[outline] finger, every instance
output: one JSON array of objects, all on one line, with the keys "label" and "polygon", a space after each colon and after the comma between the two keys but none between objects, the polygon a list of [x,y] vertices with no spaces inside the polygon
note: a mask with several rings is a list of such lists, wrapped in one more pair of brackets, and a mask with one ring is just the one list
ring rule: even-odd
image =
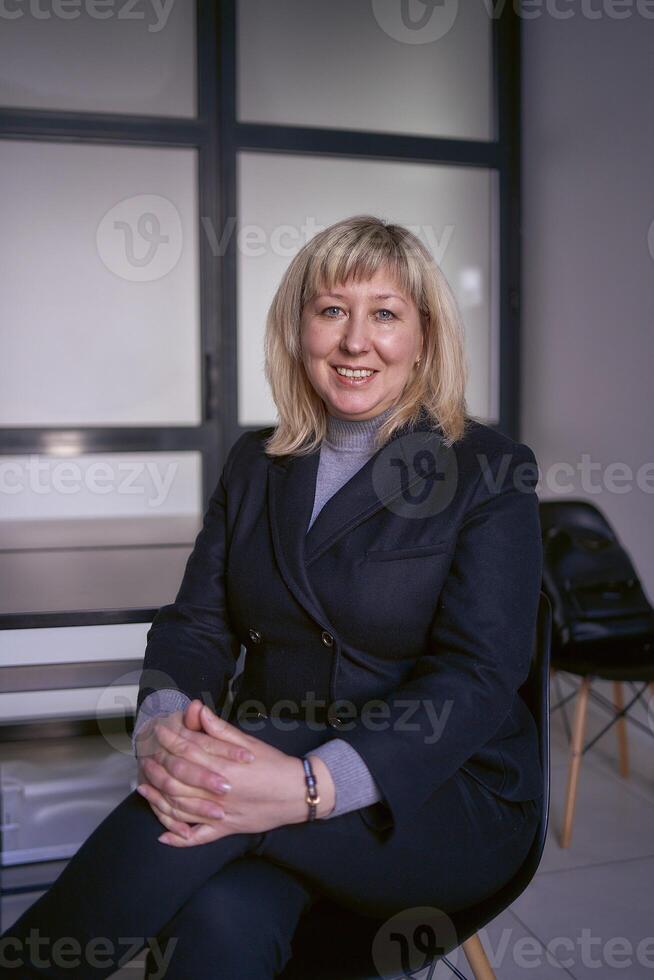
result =
[{"label": "finger", "polygon": [[208,734],[247,749],[250,749],[252,738],[230,723],[213,712],[204,704],[200,714],[200,718],[204,729]]},{"label": "finger", "polygon": [[207,734],[203,731],[196,731],[188,729],[179,729],[176,734],[187,739],[207,753],[234,761],[243,762],[252,762],[257,757],[250,749],[246,749],[217,737]]},{"label": "finger", "polygon": [[191,826],[176,820],[162,810],[155,803],[150,803],[151,808],[159,821],[165,828],[172,831],[177,835],[185,839],[190,839],[191,830]]},{"label": "finger", "polygon": [[153,759],[143,760],[143,768],[148,782],[169,797],[192,795],[212,799],[220,804],[222,800],[222,794],[229,791],[225,788],[228,784],[207,769],[191,765],[183,761],[168,755],[166,767]]},{"label": "finger", "polygon": [[171,832],[165,832],[158,837],[158,841],[165,844],[176,847],[181,847],[186,845],[186,840],[183,838]]},{"label": "finger", "polygon": [[143,726],[135,738],[135,745],[136,757],[139,759],[154,756],[159,747],[157,739],[154,730],[155,720],[150,718]]},{"label": "finger", "polygon": [[198,699],[193,699],[187,707],[184,714],[184,723],[188,729],[197,732],[203,731],[200,719],[200,713],[202,706],[202,702]]},{"label": "finger", "polygon": [[218,819],[224,819],[224,809],[211,801],[192,797],[173,797],[171,800],[154,787],[148,784],[137,786],[137,791],[148,800],[173,819],[191,824]]},{"label": "finger", "polygon": [[[192,738],[184,736],[177,732],[171,732],[162,724],[157,731],[157,735],[167,755],[156,759],[182,781],[187,781],[179,773],[183,771],[182,764],[187,764],[195,768],[208,770],[220,779],[225,784],[229,786],[229,782],[224,773],[226,758],[205,753],[195,742]],[[173,771],[172,767],[173,763],[169,763],[170,755],[181,761],[177,766],[177,771]],[[192,783],[192,785],[204,785],[202,784]]]},{"label": "finger", "polygon": [[226,835],[224,825],[214,825],[202,823],[198,823],[191,827],[191,832],[188,838],[186,839],[189,843],[202,844]]},{"label": "finger", "polygon": [[[143,784],[137,787],[137,791],[150,803],[151,807],[156,808],[157,813],[161,812],[167,816],[170,820],[178,821],[181,827],[188,825],[185,829],[190,831],[190,825],[199,821],[191,813],[184,811],[181,807],[174,804],[161,794],[155,787],[148,784]],[[182,833],[180,828],[177,832]]]},{"label": "finger", "polygon": [[157,757],[162,753],[157,734],[157,727],[164,724],[168,730],[179,732],[186,731],[183,721],[183,713],[180,709],[167,715],[155,716],[147,720],[142,729],[136,737],[135,741],[137,758],[148,757]]},{"label": "finger", "polygon": [[140,785],[146,787],[146,792],[149,787],[162,793],[162,796],[171,801],[184,798],[186,799],[191,798],[198,800],[203,800],[213,804],[222,805],[224,801],[224,794],[220,794],[206,791],[196,787],[186,786],[182,783],[178,783],[179,788],[177,793],[166,794],[158,785],[162,780],[162,773],[163,767],[158,771],[154,771],[154,767],[151,767],[151,772],[154,776],[154,783],[148,775],[147,768],[144,768],[143,772],[138,774],[138,781]]},{"label": "finger", "polygon": [[[158,840],[163,843],[176,847],[188,847],[210,842],[226,835],[221,827],[216,828],[212,828],[206,825],[198,825],[198,833],[187,838],[180,837],[180,836],[170,832],[166,832],[159,836]],[[200,826],[204,828],[202,834],[199,833]]]}]

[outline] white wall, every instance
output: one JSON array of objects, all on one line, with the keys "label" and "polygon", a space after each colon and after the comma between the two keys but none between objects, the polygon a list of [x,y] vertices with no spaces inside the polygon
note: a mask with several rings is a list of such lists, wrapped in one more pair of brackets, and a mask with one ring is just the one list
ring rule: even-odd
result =
[{"label": "white wall", "polygon": [[[617,20],[604,14],[594,21],[580,14],[578,4],[558,5],[577,12],[565,21],[546,13],[523,23],[523,222],[522,233],[523,283],[522,399],[521,438],[533,448],[541,468],[540,498],[547,499],[559,495],[552,481],[554,464],[565,461],[576,469],[567,495],[588,498],[603,510],[632,556],[650,598],[654,600],[654,224],[654,120],[651,95],[654,88],[654,22],[637,13],[635,2],[628,18]],[[617,493],[610,483],[610,463],[629,465],[633,476],[615,482],[628,491]],[[592,474],[592,487],[584,487],[579,469],[584,454],[600,466]],[[649,492],[637,487],[637,471],[649,462]],[[590,5],[600,11],[608,5]]]}]

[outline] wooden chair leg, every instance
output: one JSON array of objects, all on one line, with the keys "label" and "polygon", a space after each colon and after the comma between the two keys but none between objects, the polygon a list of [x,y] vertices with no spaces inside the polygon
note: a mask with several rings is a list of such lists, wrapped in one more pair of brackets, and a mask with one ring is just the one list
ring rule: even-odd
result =
[{"label": "wooden chair leg", "polygon": [[[619,770],[622,777],[629,777],[628,743],[627,738],[626,718],[623,715],[616,723],[618,743],[619,763]],[[613,699],[615,708],[619,711],[622,710],[624,706],[622,681],[613,681]]]},{"label": "wooden chair leg", "polygon": [[581,762],[591,679],[588,675],[582,678],[576,701],[571,744],[570,761],[564,814],[563,829],[559,845],[564,848],[570,846],[579,774]]},{"label": "wooden chair leg", "polygon": [[496,980],[495,974],[486,955],[478,934],[475,934],[463,942],[462,946],[471,969],[476,980]]}]

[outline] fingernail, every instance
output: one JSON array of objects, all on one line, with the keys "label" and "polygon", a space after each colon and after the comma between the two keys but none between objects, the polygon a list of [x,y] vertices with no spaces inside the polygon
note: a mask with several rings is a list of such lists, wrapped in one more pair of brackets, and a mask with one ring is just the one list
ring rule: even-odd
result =
[{"label": "fingernail", "polygon": [[243,761],[250,762],[254,761],[255,757],[254,754],[248,751],[244,751],[241,757]]},{"label": "fingernail", "polygon": [[147,796],[147,790],[145,786],[144,785],[140,785],[136,787],[137,792],[141,795],[145,797]]},{"label": "fingernail", "polygon": [[216,778],[211,781],[212,788],[213,788],[219,791],[227,791],[231,790],[232,786],[228,783],[218,778]]},{"label": "fingernail", "polygon": [[222,810],[216,807],[210,807],[208,813],[209,811],[209,815],[213,818],[220,819],[225,815]]}]

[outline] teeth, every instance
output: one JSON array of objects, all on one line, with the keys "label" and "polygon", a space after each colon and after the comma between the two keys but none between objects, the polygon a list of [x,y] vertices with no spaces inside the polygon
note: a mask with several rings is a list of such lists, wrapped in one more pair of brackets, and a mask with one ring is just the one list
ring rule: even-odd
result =
[{"label": "teeth", "polygon": [[365,370],[361,369],[353,370],[345,368],[340,367],[336,367],[337,372],[342,376],[355,378],[371,376],[374,372],[371,370]]}]

